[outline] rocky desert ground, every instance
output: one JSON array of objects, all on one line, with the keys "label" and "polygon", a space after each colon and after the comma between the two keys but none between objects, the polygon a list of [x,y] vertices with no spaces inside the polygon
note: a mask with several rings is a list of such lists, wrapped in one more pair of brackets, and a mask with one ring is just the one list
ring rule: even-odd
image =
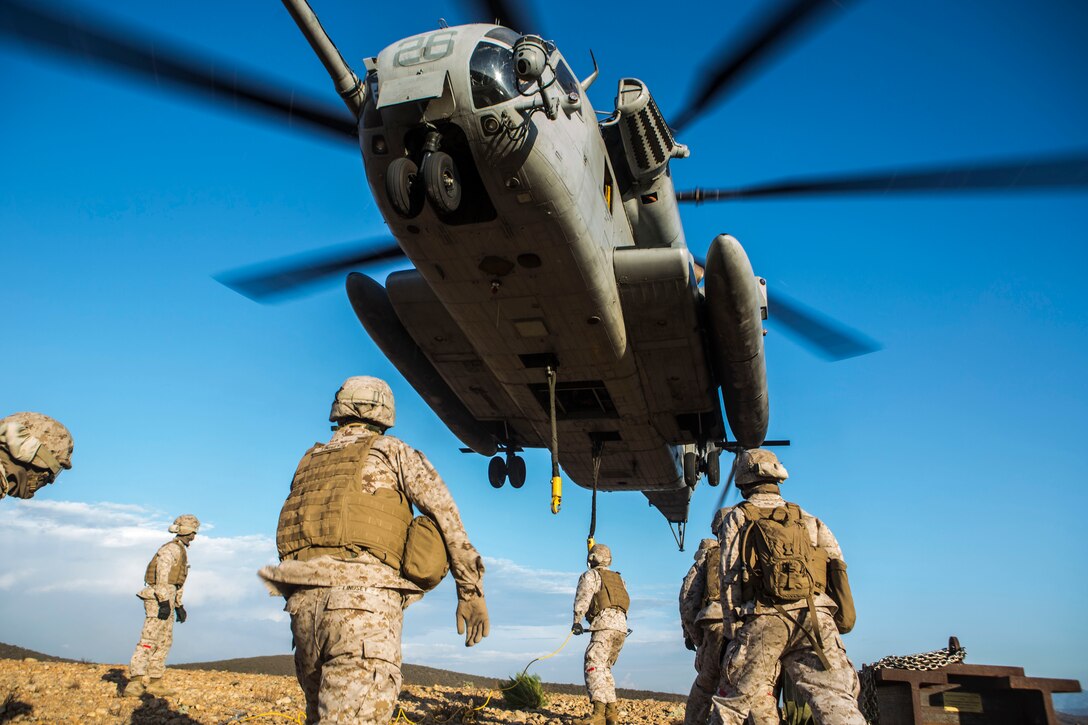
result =
[{"label": "rocky desert ground", "polygon": [[[177,694],[163,698],[126,699],[119,696],[125,682],[125,668],[121,665],[51,662],[28,658],[20,659],[0,659],[0,723],[117,723],[179,725],[242,723],[303,723],[303,696],[293,676],[246,674],[223,671],[169,669],[165,681]],[[567,694],[551,694],[548,703],[540,710],[524,711],[506,709],[498,692],[466,682],[462,687],[407,685],[402,693],[396,722],[420,725],[454,724],[493,725],[522,722],[527,725],[564,725],[588,710],[586,697]],[[644,725],[677,725],[683,721],[683,703],[651,699],[622,699],[620,703],[625,723]]]}]

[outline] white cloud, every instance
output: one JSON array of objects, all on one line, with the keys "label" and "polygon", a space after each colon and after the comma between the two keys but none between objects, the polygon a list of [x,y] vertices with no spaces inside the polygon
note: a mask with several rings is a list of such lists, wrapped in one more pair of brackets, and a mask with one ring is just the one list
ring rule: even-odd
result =
[{"label": "white cloud", "polygon": [[[0,514],[0,620],[0,641],[71,657],[110,662],[127,662],[142,622],[142,605],[136,598],[148,560],[171,535],[166,531],[173,518],[151,508],[128,504],[5,500]],[[485,587],[491,620],[491,636],[471,649],[455,631],[455,594],[451,578],[407,610],[403,641],[404,661],[475,674],[504,677],[521,670],[532,659],[552,655],[533,665],[532,671],[553,682],[581,682],[583,653],[588,637],[568,637],[575,586],[581,572],[531,567],[509,559],[487,557]],[[170,662],[201,661],[290,652],[290,630],[282,599],[268,595],[255,571],[277,559],[274,540],[264,535],[216,536],[211,522],[204,522],[190,549],[191,574],[184,590],[189,620],[177,628]],[[633,592],[633,633],[624,651],[616,677],[627,671],[631,687],[683,691],[690,685],[691,661],[680,640],[674,592],[654,589]]]},{"label": "white cloud", "polygon": [[487,579],[489,584],[494,580],[501,581],[503,587],[542,594],[561,594],[573,597],[580,572],[569,572],[527,567],[508,559],[484,557]]}]

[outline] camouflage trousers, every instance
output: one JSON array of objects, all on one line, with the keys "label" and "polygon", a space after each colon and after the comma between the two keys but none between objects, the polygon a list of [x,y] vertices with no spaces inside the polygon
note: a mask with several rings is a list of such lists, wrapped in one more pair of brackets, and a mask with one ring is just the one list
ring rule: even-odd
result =
[{"label": "camouflage trousers", "polygon": [[710,714],[711,700],[717,689],[721,674],[721,657],[723,642],[723,625],[721,621],[702,624],[703,638],[696,650],[695,667],[698,673],[690,691],[686,706],[684,725],[706,725]]},{"label": "camouflage trousers", "polygon": [[584,661],[585,682],[590,700],[594,702],[610,703],[616,701],[615,684],[611,669],[615,665],[626,638],[626,633],[613,630],[598,630],[592,632],[590,642],[585,652]]},{"label": "camouflage trousers", "polygon": [[[755,725],[777,725],[780,721],[774,689],[780,666],[791,679],[800,698],[809,705],[817,722],[838,725],[867,725],[858,708],[859,681],[830,614],[818,609],[817,620],[831,670],[825,670],[811,643],[795,623],[777,613],[748,615],[735,637],[726,646],[721,683],[717,694],[712,700],[712,725],[742,725],[750,713]],[[808,614],[802,610],[790,614],[807,625]]]},{"label": "camouflage trousers", "polygon": [[158,618],[159,602],[153,599],[143,600],[145,612],[145,619],[139,640],[129,664],[129,677],[146,676],[153,678],[160,678],[164,675],[166,658],[171,646],[174,621],[174,614],[172,610],[170,616],[164,620]]},{"label": "camouflage trousers", "polygon": [[401,686],[401,634],[403,618],[403,596],[398,590],[356,587],[318,587],[299,589],[287,600],[287,610],[291,616],[296,675],[306,699],[306,723],[335,723],[343,725],[386,725],[391,721]]}]

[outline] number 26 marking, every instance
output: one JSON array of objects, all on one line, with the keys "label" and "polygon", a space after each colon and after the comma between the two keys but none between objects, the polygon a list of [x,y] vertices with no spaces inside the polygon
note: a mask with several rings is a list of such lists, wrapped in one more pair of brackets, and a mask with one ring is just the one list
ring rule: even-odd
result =
[{"label": "number 26 marking", "polygon": [[396,65],[406,67],[435,61],[446,57],[452,53],[456,31],[449,30],[406,40],[398,48],[394,61]]}]

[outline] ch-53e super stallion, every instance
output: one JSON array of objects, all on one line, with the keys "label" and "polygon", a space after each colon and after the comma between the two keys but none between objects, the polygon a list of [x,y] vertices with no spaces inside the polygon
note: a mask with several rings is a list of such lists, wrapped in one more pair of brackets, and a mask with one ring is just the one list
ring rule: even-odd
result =
[{"label": "ch-53e super stallion", "polygon": [[[641,491],[683,535],[691,493],[701,476],[718,484],[720,451],[766,444],[769,416],[763,337],[768,311],[835,359],[870,352],[871,342],[813,318],[802,308],[770,298],[738,240],[724,234],[712,240],[704,262],[688,252],[678,203],[843,192],[1079,187],[1088,186],[1088,159],[1076,157],[898,174],[872,174],[720,190],[675,191],[670,165],[689,153],[676,134],[712,104],[748,66],[781,48],[834,3],[812,0],[786,1],[713,69],[689,105],[670,120],[662,114],[645,84],[631,77],[620,80],[613,109],[600,120],[588,96],[598,70],[581,79],[550,40],[494,23],[438,28],[400,40],[366,61],[360,74],[347,65],[304,0],[282,0],[329,73],[349,115],[280,95],[237,74],[211,75],[183,56],[148,48],[106,27],[76,26],[31,4],[0,0],[0,33],[48,50],[69,53],[241,103],[344,138],[361,148],[368,184],[396,243],[385,247],[249,269],[220,278],[249,297],[261,299],[319,278],[347,272],[347,296],[370,337],[467,449],[492,458],[488,470],[491,485],[522,487],[526,478],[523,448],[552,450],[552,511],[560,507],[559,465],[579,486],[607,491]],[[390,274],[383,284],[356,270],[367,264],[404,255],[415,268]],[[516,7],[492,3],[489,14],[524,32]]]}]

